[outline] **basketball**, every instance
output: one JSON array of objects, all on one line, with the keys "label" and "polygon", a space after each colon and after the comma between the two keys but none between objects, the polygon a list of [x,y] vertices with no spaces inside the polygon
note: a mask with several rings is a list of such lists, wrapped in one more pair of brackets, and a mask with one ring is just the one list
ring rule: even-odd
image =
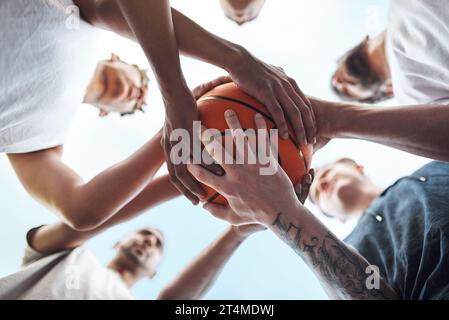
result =
[{"label": "basketball", "polygon": [[[226,110],[231,109],[237,114],[243,129],[255,128],[254,117],[256,113],[260,113],[266,121],[268,130],[276,128],[272,117],[266,106],[265,106],[252,97],[248,95],[241,90],[233,83],[228,83],[216,87],[202,96],[197,101],[201,124],[210,129],[217,129],[223,133],[228,127],[224,115]],[[289,126],[289,139],[279,139],[278,144],[278,161],[294,185],[300,182],[310,169],[312,154],[312,146],[310,145],[299,148],[294,139],[294,131]],[[207,202],[225,205],[227,202],[225,198],[209,186],[203,185],[204,190],[207,192]]]}]

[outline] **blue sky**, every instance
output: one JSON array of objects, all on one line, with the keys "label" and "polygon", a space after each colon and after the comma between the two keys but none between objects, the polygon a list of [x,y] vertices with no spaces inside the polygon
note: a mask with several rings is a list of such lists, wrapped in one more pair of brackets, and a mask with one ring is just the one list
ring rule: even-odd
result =
[{"label": "blue sky", "polygon": [[[327,99],[336,99],[329,86],[329,78],[335,67],[335,62],[345,51],[359,42],[368,34],[374,36],[386,27],[388,2],[384,0],[284,0],[280,1],[268,0],[259,18],[252,23],[239,27],[225,18],[221,11],[218,0],[172,1],[174,6],[212,32],[244,46],[261,59],[284,68],[286,72],[296,80],[305,93]],[[235,254],[206,298],[213,299],[327,299],[319,283],[305,264],[285,245],[268,231],[252,236]],[[181,198],[156,208],[136,219],[107,231],[89,242],[88,246],[105,265],[112,256],[114,243],[134,230],[143,226],[154,225],[163,230],[167,240],[166,254],[156,279],[142,281],[132,291],[138,299],[151,299],[197,254],[227,228],[226,224],[216,220],[200,207],[194,207],[187,201]],[[64,158],[86,181],[104,169],[125,158],[147,141],[163,125],[163,105],[152,73],[146,114],[123,118],[112,116],[106,119],[98,119],[95,109],[81,104],[65,146]],[[55,221],[56,217],[28,196],[16,178],[5,156],[0,155],[0,215],[2,219],[0,226],[0,277],[18,270],[23,250],[25,233],[31,227]],[[369,143],[357,141],[335,141],[314,157],[315,167],[343,156],[352,157],[365,166],[368,174],[381,185],[386,187],[399,177],[409,173],[428,160]],[[101,31],[92,59],[94,65],[94,57],[105,58],[113,51],[127,61],[147,67],[147,62],[136,44]],[[183,58],[182,65],[188,84],[192,87],[222,74],[221,70],[201,62]],[[340,236],[344,236],[352,225],[343,226],[322,217],[316,208],[308,204],[312,211]]]}]

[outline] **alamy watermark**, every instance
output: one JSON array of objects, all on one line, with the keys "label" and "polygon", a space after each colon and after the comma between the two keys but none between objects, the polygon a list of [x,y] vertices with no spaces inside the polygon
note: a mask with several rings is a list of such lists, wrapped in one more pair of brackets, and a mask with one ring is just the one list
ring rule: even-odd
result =
[{"label": "alamy watermark", "polygon": [[66,16],[65,23],[66,28],[70,30],[79,30],[80,28],[80,22],[81,20],[80,15],[80,11],[77,5],[70,5],[65,8],[65,12]]},{"label": "alamy watermark", "polygon": [[273,175],[277,172],[279,165],[278,160],[278,129],[272,129],[268,130],[262,129],[237,129],[235,130],[227,129],[222,132],[216,129],[205,129],[201,130],[201,121],[193,121],[193,133],[199,133],[192,136],[191,132],[185,129],[181,128],[173,130],[169,136],[172,147],[170,154],[170,160],[172,164],[176,165],[189,163],[210,165],[214,163],[215,158],[219,164],[232,165],[240,165],[244,164],[253,165],[259,165],[259,175]]},{"label": "alamy watermark", "polygon": [[368,290],[379,290],[380,288],[380,274],[378,266],[374,265],[370,265],[365,269],[365,273],[368,275],[365,281],[365,285]]}]

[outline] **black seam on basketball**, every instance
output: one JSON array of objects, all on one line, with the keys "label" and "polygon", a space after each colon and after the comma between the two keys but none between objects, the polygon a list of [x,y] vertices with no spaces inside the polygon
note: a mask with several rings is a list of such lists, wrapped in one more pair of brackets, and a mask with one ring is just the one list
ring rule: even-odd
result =
[{"label": "black seam on basketball", "polygon": [[[206,100],[215,100],[215,99],[228,101],[236,103],[248,108],[259,113],[269,120],[270,120],[273,125],[275,125],[275,123],[272,117],[255,107],[243,101],[236,99],[223,96],[207,96],[209,97],[204,97],[199,99],[198,102],[200,102]],[[289,132],[289,139],[294,145],[303,161],[304,166],[307,171],[307,163],[304,155],[296,142],[293,138]],[[274,126],[274,129],[278,127]]]},{"label": "black seam on basketball", "polygon": [[206,201],[209,203],[215,201],[221,194],[217,192]]}]

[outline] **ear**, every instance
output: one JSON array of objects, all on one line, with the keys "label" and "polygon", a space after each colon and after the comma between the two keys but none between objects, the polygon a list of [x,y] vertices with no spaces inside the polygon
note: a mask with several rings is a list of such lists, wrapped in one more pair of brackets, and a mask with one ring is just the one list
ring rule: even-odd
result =
[{"label": "ear", "polygon": [[113,53],[111,53],[111,57],[110,60],[111,62],[120,61],[120,60],[119,56]]},{"label": "ear", "polygon": [[392,81],[391,79],[390,79],[386,81],[384,85],[385,87],[384,89],[387,96],[390,98],[394,97],[394,91]]},{"label": "ear", "polygon": [[356,169],[359,173],[364,174],[364,166],[357,164],[356,165]]}]

